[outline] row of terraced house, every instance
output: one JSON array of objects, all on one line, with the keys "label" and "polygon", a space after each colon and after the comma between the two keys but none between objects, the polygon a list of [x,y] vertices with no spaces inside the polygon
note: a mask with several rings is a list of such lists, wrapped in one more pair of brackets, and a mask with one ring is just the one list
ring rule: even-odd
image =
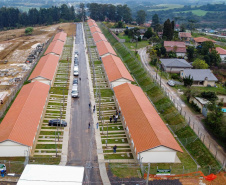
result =
[{"label": "row of terraced house", "polygon": [[0,125],[0,157],[7,157],[26,156],[30,155],[32,150],[35,146],[35,141],[38,136],[39,131],[48,101],[50,87],[53,85],[58,67],[59,61],[62,54],[64,45],[66,41],[67,34],[63,32],[58,32],[55,36],[50,44],[44,54],[39,61],[36,66],[29,78],[30,83],[23,86],[10,108],[4,118]]},{"label": "row of terraced house", "polygon": [[111,87],[114,93],[115,100],[118,108],[122,114],[121,120],[122,119],[125,129],[130,140],[131,146],[135,155],[137,159],[145,163],[172,163],[179,162],[179,158],[177,156],[177,152],[183,152],[183,151],[161,118],[156,110],[143,91],[139,86],[133,85],[134,80],[133,78],[122,61],[117,55],[111,45],[106,38],[102,33],[100,29],[94,20],[90,19],[87,21],[94,41],[96,45],[98,53],[103,65],[109,86]]}]

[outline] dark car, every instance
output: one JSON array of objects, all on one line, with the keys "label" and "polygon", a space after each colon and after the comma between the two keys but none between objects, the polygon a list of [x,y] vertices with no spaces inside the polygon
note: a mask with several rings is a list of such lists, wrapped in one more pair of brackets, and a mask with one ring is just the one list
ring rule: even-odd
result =
[{"label": "dark car", "polygon": [[54,120],[50,120],[48,124],[50,126],[57,126],[66,127],[67,126],[67,122],[66,122],[62,120],[61,121],[58,119]]},{"label": "dark car", "polygon": [[73,81],[73,85],[78,84],[78,78],[74,78]]}]

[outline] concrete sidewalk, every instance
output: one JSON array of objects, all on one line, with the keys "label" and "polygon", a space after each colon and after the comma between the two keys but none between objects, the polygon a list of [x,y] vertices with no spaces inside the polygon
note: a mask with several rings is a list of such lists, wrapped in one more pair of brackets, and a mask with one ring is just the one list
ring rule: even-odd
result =
[{"label": "concrete sidewalk", "polygon": [[[94,127],[95,133],[95,137],[97,149],[97,154],[99,166],[100,175],[103,183],[105,185],[109,185],[111,184],[109,179],[108,176],[106,168],[104,161],[104,157],[103,153],[101,140],[100,131],[99,129],[96,129],[96,123],[98,122],[97,111],[92,115]],[[88,52],[87,50],[85,37],[84,28],[82,24],[83,30],[84,43],[85,47],[86,55],[87,69],[89,85],[90,93],[90,101],[92,106],[95,105],[95,100],[93,86],[91,77],[91,73],[89,65]]]},{"label": "concrete sidewalk", "polygon": [[[66,119],[65,119],[68,124],[68,126],[64,128],[64,132],[62,145],[61,160],[60,164],[58,165],[65,166],[67,162],[68,151],[69,137],[69,136],[71,121],[71,102],[70,89],[72,88],[73,74],[73,68],[74,64],[73,63],[73,59],[71,62],[71,70],[69,84],[69,89],[67,97],[67,102],[66,115]],[[74,36],[73,45],[72,60],[74,57],[75,41],[75,37]]]}]

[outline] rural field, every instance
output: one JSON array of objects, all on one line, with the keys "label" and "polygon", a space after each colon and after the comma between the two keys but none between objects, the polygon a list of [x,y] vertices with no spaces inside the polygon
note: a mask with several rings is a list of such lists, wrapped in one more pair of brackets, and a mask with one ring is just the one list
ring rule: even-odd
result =
[{"label": "rural field", "polygon": [[176,4],[160,4],[155,6],[154,6],[150,9],[147,11],[156,11],[167,10],[171,9],[180,8],[184,7],[184,5]]}]

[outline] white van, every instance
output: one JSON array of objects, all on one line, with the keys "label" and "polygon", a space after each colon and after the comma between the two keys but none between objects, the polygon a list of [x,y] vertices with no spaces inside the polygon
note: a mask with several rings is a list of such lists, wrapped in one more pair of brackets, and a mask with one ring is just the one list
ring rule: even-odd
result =
[{"label": "white van", "polygon": [[78,76],[79,74],[78,66],[74,66],[74,76]]},{"label": "white van", "polygon": [[71,94],[72,98],[74,98],[78,97],[78,93],[79,95],[78,90],[78,85],[76,84],[77,85],[73,85],[72,88]]}]

